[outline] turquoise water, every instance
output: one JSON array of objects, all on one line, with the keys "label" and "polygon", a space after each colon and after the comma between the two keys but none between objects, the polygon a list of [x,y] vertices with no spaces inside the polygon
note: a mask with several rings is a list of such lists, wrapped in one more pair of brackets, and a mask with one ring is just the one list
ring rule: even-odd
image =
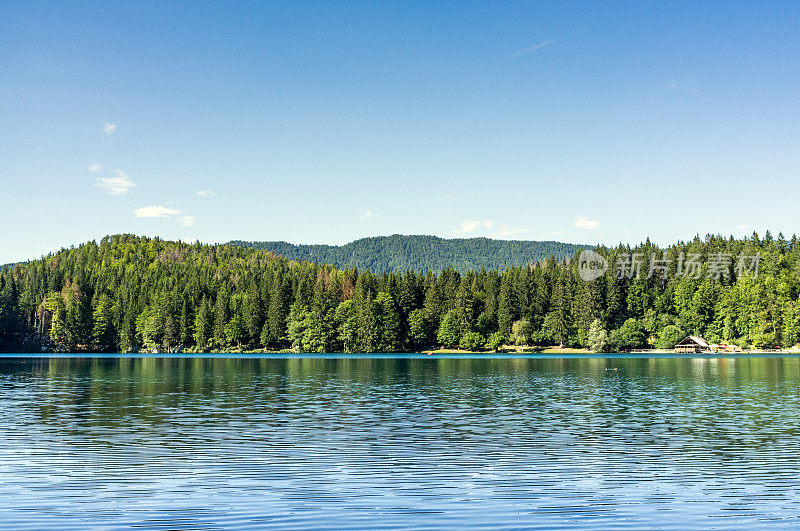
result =
[{"label": "turquoise water", "polygon": [[800,524],[800,357],[715,358],[603,356],[550,357],[386,356],[241,356],[29,357],[21,355],[0,357],[0,527],[11,528],[161,527],[166,528],[439,528],[703,528],[792,527]]}]

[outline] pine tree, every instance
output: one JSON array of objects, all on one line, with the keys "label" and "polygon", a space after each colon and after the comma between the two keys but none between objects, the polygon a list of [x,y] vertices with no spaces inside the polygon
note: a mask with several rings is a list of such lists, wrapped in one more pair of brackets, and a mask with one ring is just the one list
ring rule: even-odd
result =
[{"label": "pine tree", "polygon": [[276,276],[270,296],[266,325],[267,329],[267,334],[262,334],[262,345],[266,348],[274,348],[282,346],[286,332],[286,318],[289,301],[289,288],[284,278],[283,274],[279,271]]},{"label": "pine tree", "polygon": [[505,336],[510,335],[513,322],[517,319],[518,315],[515,310],[516,305],[515,294],[512,284],[511,272],[502,276],[500,288],[499,302],[497,314],[499,332]]},{"label": "pine tree", "polygon": [[4,350],[6,351],[18,348],[20,341],[21,322],[19,304],[19,295],[13,275],[9,274],[7,275],[0,275],[0,351]]},{"label": "pine tree", "polygon": [[229,309],[228,305],[230,298],[229,294],[226,292],[220,292],[216,299],[214,309],[213,332],[213,337],[214,343],[218,346],[223,346],[226,344],[227,340],[225,333],[225,327],[228,322],[229,316]]},{"label": "pine tree", "polygon": [[245,315],[246,334],[248,342],[254,342],[258,341],[266,319],[264,304],[258,289],[254,285],[248,290],[247,297],[247,307]]},{"label": "pine tree", "polygon": [[194,338],[196,347],[202,352],[209,347],[209,343],[213,336],[213,315],[210,303],[206,297],[203,297],[198,311],[196,315],[194,326]]},{"label": "pine tree", "polygon": [[434,340],[433,333],[434,332],[433,319],[428,310],[423,308],[419,308],[411,311],[408,320],[409,338],[411,342],[411,347],[415,349],[432,344]]},{"label": "pine tree", "polygon": [[179,325],[179,342],[184,346],[191,344],[193,337],[193,319],[190,313],[188,300],[184,300],[182,304]]},{"label": "pine tree", "polygon": [[376,318],[376,336],[375,347],[378,352],[393,352],[399,350],[400,346],[400,315],[391,296],[385,292],[379,292],[374,303],[374,314]]},{"label": "pine tree", "polygon": [[92,348],[97,351],[102,352],[115,352],[118,341],[112,320],[111,303],[107,295],[102,295],[99,299],[93,313]]}]

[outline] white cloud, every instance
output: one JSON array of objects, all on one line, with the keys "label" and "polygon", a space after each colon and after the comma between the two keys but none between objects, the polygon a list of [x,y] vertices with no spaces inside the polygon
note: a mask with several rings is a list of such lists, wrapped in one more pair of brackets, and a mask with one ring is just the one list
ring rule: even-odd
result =
[{"label": "white cloud", "polygon": [[361,222],[370,218],[374,215],[372,211],[370,210],[365,210],[363,214],[360,219]]},{"label": "white cloud", "polygon": [[625,233],[626,237],[629,237],[631,233],[630,229],[625,229]]},{"label": "white cloud", "polygon": [[745,224],[741,224],[733,227],[734,230],[746,230],[752,228],[750,225]]},{"label": "white cloud", "polygon": [[556,236],[567,235],[571,234],[571,231],[555,231],[550,233],[549,233],[545,236]]},{"label": "white cloud", "polygon": [[135,185],[125,173],[120,170],[113,170],[117,177],[96,177],[94,186],[103,188],[111,195],[125,195]]},{"label": "white cloud", "polygon": [[96,172],[102,170],[102,166],[99,164],[93,163],[88,165],[88,170],[91,172]]},{"label": "white cloud", "polygon": [[213,195],[213,192],[209,190],[200,190],[195,193],[199,196],[206,197]]},{"label": "white cloud", "polygon": [[472,232],[476,230],[481,223],[480,221],[476,220],[471,221],[462,221],[460,225],[460,229],[452,230],[451,229],[451,233],[456,234],[464,234]]},{"label": "white cloud", "polygon": [[494,232],[490,234],[489,233],[489,237],[497,239],[504,239],[521,234],[528,232],[529,230],[528,228],[516,227],[512,227],[505,225],[500,227]]},{"label": "white cloud", "polygon": [[112,134],[117,129],[117,125],[107,122],[105,122],[105,124],[103,128],[103,132],[108,135]]},{"label": "white cloud", "polygon": [[170,208],[160,205],[154,205],[152,206],[142,207],[134,210],[133,212],[137,218],[161,218],[179,214],[182,211]]},{"label": "white cloud", "polygon": [[597,228],[601,223],[598,221],[589,219],[581,215],[575,216],[574,226],[581,229],[585,229],[589,230]]},{"label": "white cloud", "polygon": [[465,221],[462,221],[459,229],[450,230],[451,234],[465,234],[473,232],[482,227],[488,229],[493,227],[495,223],[493,220],[469,220]]},{"label": "white cloud", "polygon": [[184,216],[180,216],[177,221],[182,226],[187,227],[195,225],[195,216],[185,215]]},{"label": "white cloud", "polygon": [[198,242],[199,241],[195,238],[184,238],[180,240],[183,243],[190,244],[194,244]]}]

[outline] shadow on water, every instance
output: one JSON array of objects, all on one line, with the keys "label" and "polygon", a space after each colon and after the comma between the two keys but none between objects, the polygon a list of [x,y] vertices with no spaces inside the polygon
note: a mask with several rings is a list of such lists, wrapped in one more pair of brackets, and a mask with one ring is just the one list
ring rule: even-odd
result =
[{"label": "shadow on water", "polygon": [[800,509],[800,457],[797,427],[800,423],[800,358],[570,358],[566,359],[440,358],[367,358],[171,357],[65,358],[0,358],[0,462],[0,519],[9,526],[82,528],[88,525],[192,527],[245,527],[272,524],[284,527],[392,527],[579,526],[740,527],[759,524],[796,525]]}]

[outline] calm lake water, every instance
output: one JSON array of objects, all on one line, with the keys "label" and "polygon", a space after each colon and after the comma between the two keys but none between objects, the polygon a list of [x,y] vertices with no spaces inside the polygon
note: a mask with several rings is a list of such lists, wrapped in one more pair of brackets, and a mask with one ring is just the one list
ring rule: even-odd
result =
[{"label": "calm lake water", "polygon": [[244,356],[236,358],[0,358],[0,527],[11,528],[161,527],[166,528],[467,528],[471,527],[702,528],[788,527],[800,525],[800,358],[677,359],[673,358],[495,359],[396,358],[282,359]]}]

